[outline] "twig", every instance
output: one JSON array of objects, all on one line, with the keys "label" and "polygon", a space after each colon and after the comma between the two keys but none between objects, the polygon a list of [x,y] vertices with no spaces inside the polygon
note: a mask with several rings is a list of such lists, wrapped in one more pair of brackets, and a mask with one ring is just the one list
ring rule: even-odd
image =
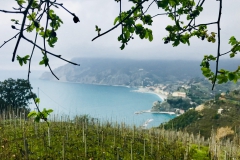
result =
[{"label": "twig", "polygon": [[167,13],[163,13],[157,14],[151,17],[152,18],[156,17],[157,16],[163,15],[167,15],[171,13],[175,13],[173,12],[165,12]]},{"label": "twig", "polygon": [[4,41],[4,42],[0,47],[1,48],[7,43],[13,39],[16,38],[17,34],[18,36],[19,34],[18,32],[16,35],[9,39],[10,40]]},{"label": "twig", "polygon": [[17,11],[12,11],[0,10],[0,12],[9,13],[18,13],[16,14],[22,13],[20,14],[24,13],[20,11],[21,12]]},{"label": "twig", "polygon": [[[122,16],[121,18],[122,9],[121,11],[122,7],[122,0],[120,0],[120,14],[119,12],[120,21],[122,21]],[[123,24],[121,24],[121,30],[123,36]]]},{"label": "twig", "polygon": [[153,0],[150,4],[146,10],[143,14],[144,14],[148,11],[151,6],[155,1],[156,0]]},{"label": "twig", "polygon": [[74,16],[76,15],[68,10],[68,9],[64,7],[62,3],[55,3],[55,2],[53,3],[59,6],[60,6],[69,13],[73,16]]},{"label": "twig", "polygon": [[24,36],[22,38],[31,43],[36,45],[36,47],[45,52],[51,55],[63,60],[71,64],[80,66],[81,65],[67,60],[63,58],[61,58],[61,55],[57,55],[50,52],[46,50],[45,50],[41,47],[35,43],[28,39]]},{"label": "twig", "polygon": [[[220,56],[226,55],[227,54],[231,52],[231,49],[230,51],[220,54]],[[216,58],[217,58],[217,57],[216,56]]]},{"label": "twig", "polygon": [[[48,25],[49,15],[48,14],[50,13],[47,12],[47,17],[46,15],[47,20],[46,21],[45,32],[43,38],[44,50],[46,50],[46,36],[45,36],[47,31]],[[49,10],[49,2],[47,2],[47,10]],[[46,53],[45,52],[45,54],[46,54]]]},{"label": "twig", "polygon": [[37,39],[38,33],[36,33],[33,47],[30,58],[29,59],[28,75],[27,82],[28,80],[29,89],[31,94],[36,107],[38,111],[38,112],[42,113],[41,112],[35,100],[33,95],[34,95],[31,88],[30,84],[30,80],[31,66],[31,62],[32,58],[35,48]]},{"label": "twig", "polygon": [[60,79],[54,74],[54,73],[51,68],[49,64],[48,65],[48,66],[53,76],[58,80]]}]

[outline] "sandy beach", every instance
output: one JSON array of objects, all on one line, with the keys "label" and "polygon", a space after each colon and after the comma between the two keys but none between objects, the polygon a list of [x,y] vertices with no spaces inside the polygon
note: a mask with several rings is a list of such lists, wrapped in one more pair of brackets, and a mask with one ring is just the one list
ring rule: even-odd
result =
[{"label": "sandy beach", "polygon": [[143,87],[139,88],[135,90],[132,91],[136,92],[145,93],[149,93],[157,95],[163,102],[165,98],[166,101],[167,97],[167,96],[163,94],[159,93],[153,91],[148,89],[149,88],[141,88]]}]

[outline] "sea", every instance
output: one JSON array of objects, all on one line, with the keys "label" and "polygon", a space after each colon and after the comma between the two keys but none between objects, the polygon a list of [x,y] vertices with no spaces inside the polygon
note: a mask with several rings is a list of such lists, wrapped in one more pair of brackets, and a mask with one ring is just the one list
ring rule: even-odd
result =
[{"label": "sea", "polygon": [[[53,114],[60,116],[65,116],[72,118],[77,115],[87,115],[93,118],[98,118],[101,122],[124,123],[127,125],[134,125],[140,127],[145,124],[146,128],[155,127],[159,126],[162,123],[166,122],[175,117],[175,115],[162,114],[154,113],[148,113],[136,114],[136,112],[150,110],[152,106],[154,101],[161,101],[161,99],[158,95],[150,93],[144,93],[136,92],[137,88],[126,87],[122,86],[113,86],[103,85],[85,84],[75,83],[56,81],[51,81],[38,79],[40,74],[41,76],[41,72],[37,71],[31,77],[30,81],[33,88],[33,92],[37,94],[41,100],[39,105],[40,109],[46,108],[54,110]],[[1,81],[8,78],[22,78],[26,79],[26,75],[27,71],[0,71],[0,79]],[[29,106],[34,111],[35,107],[33,103]]]}]

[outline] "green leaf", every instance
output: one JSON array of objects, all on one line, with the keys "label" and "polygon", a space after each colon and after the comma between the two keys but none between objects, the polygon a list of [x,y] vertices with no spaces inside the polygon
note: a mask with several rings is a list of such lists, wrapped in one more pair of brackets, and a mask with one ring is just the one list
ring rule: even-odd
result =
[{"label": "green leaf", "polygon": [[44,60],[41,60],[39,63],[39,65],[43,65],[44,64]]},{"label": "green leaf", "polygon": [[33,28],[36,28],[34,24],[35,23],[31,23],[27,28],[27,32],[31,32],[35,29]]},{"label": "green leaf", "polygon": [[41,119],[39,115],[35,118],[35,122],[40,122],[40,118]]},{"label": "green leaf", "polygon": [[125,47],[125,46],[123,43],[122,46],[120,48],[122,51]]},{"label": "green leaf", "polygon": [[47,112],[48,114],[53,112],[53,110],[52,109],[48,109]]},{"label": "green leaf", "polygon": [[173,27],[170,25],[168,25],[165,29],[170,32],[173,31]]},{"label": "green leaf", "polygon": [[48,65],[49,60],[47,56],[43,53],[44,55],[42,59],[39,63],[39,65],[43,65],[44,63],[45,67]]},{"label": "green leaf", "polygon": [[127,30],[124,35],[126,39],[129,39],[130,37],[130,32]]},{"label": "green leaf", "polygon": [[147,15],[143,16],[142,20],[144,24],[152,25],[153,20],[152,19],[150,15]]},{"label": "green leaf", "polygon": [[22,58],[27,59],[31,56],[27,55]]},{"label": "green leaf", "polygon": [[18,54],[17,56],[17,60],[19,61],[20,66],[22,66],[23,65],[23,61],[22,56],[21,58]]},{"label": "green leaf", "polygon": [[39,5],[37,0],[34,0],[32,4],[32,7],[35,8],[39,8]]},{"label": "green leaf", "polygon": [[238,76],[236,74],[233,80],[234,83],[237,83],[238,80]]},{"label": "green leaf", "polygon": [[229,44],[234,45],[238,43],[235,37],[233,35],[229,40]]},{"label": "green leaf", "polygon": [[30,21],[34,21],[36,17],[36,13],[34,11],[33,13],[28,15],[27,17],[29,20]]},{"label": "green leaf", "polygon": [[39,103],[38,104],[40,103],[40,98],[35,98],[35,103]]},{"label": "green leaf", "polygon": [[202,10],[203,12],[203,7],[199,6],[197,6],[196,9],[201,12]]},{"label": "green leaf", "polygon": [[148,39],[149,35],[148,36],[148,32],[147,28],[145,34],[144,38],[147,39]]},{"label": "green leaf", "polygon": [[45,34],[45,33],[46,32],[42,31],[38,34],[41,35],[43,38]]},{"label": "green leaf", "polygon": [[157,1],[158,8],[159,7],[165,9],[168,5],[168,1],[167,0],[163,0],[161,1]]},{"label": "green leaf", "polygon": [[172,45],[174,46],[172,47],[175,47],[179,45],[180,44],[180,40],[178,39],[176,39]]},{"label": "green leaf", "polygon": [[134,33],[135,29],[134,27],[130,27],[129,30],[130,33]]},{"label": "green leaf", "polygon": [[98,31],[99,29],[97,25],[95,25],[95,31]]},{"label": "green leaf", "polygon": [[173,0],[169,0],[169,3],[173,8],[176,4],[177,3]]},{"label": "green leaf", "polygon": [[116,17],[114,21],[114,25],[121,19],[118,17]]},{"label": "green leaf", "polygon": [[25,3],[27,2],[25,0],[14,0],[17,1],[18,4],[22,6],[24,2]]},{"label": "green leaf", "polygon": [[149,29],[148,32],[148,38],[150,42],[153,40],[152,30]]},{"label": "green leaf", "polygon": [[230,81],[234,80],[236,75],[232,72],[231,72],[229,73],[228,74],[228,78]]},{"label": "green leaf", "polygon": [[54,17],[55,13],[54,15],[54,10],[49,10],[48,14],[51,19],[52,19],[56,18]]},{"label": "green leaf", "polygon": [[230,59],[231,58],[235,57],[235,53],[231,53],[230,55]]},{"label": "green leaf", "polygon": [[203,67],[200,69],[204,72],[210,72],[211,70],[209,68]]},{"label": "green leaf", "polygon": [[28,114],[28,118],[34,117],[37,116],[37,112],[36,111],[32,111]]}]

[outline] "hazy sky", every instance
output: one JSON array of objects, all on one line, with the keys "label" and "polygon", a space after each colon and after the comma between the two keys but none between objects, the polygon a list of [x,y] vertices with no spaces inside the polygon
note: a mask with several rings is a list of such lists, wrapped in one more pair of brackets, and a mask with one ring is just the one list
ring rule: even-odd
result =
[{"label": "hazy sky", "polygon": [[[98,35],[95,31],[95,25],[98,25],[102,30],[102,32],[107,30],[113,27],[113,22],[115,18],[119,13],[119,4],[112,0],[58,0],[59,3],[63,3],[65,7],[74,13],[79,17],[81,22],[77,24],[73,23],[72,16],[62,9],[55,9],[58,15],[60,16],[64,23],[57,33],[59,39],[54,48],[46,48],[50,51],[56,54],[60,54],[65,58],[70,60],[75,57],[96,57],[119,58],[144,59],[192,59],[200,61],[205,54],[216,54],[217,49],[217,45],[194,38],[191,41],[191,46],[181,45],[178,47],[174,47],[170,44],[164,44],[162,38],[167,35],[167,33],[164,28],[173,22],[166,16],[159,16],[154,19],[153,25],[149,27],[153,30],[154,39],[152,43],[147,40],[142,40],[136,36],[135,37],[122,52],[119,48],[122,45],[116,40],[121,31],[120,27],[111,32],[106,35],[99,38],[92,42],[91,39]],[[233,34],[240,40],[240,14],[239,10],[240,2],[239,0],[228,0],[223,2],[223,7],[221,24],[222,34],[221,32],[222,41],[221,52],[223,53],[230,50],[230,46],[228,44],[228,40]],[[0,70],[9,69],[19,69],[19,64],[16,60],[14,63],[11,62],[12,54],[16,41],[16,39],[6,44],[4,47],[0,48]],[[21,20],[23,15],[8,14],[0,12],[1,21],[0,40],[1,45],[5,41],[14,36],[17,32],[11,29],[12,22],[9,20],[13,18]],[[215,0],[207,0],[204,5],[204,10],[202,14],[195,23],[205,23],[217,21],[219,2]],[[32,46],[22,39],[18,50],[17,54],[21,56],[30,54]],[[42,55],[40,51],[36,50],[33,61],[32,69],[43,70],[49,70],[43,66],[39,66],[38,64],[41,59]],[[13,6],[17,7],[15,0],[1,0],[0,9],[11,10]],[[66,63],[50,56],[50,64],[53,69]],[[154,5],[150,11],[152,15],[162,12]],[[123,0],[124,10],[128,9],[131,5],[127,0]],[[209,27],[209,31],[216,31],[217,27],[215,26]],[[27,65],[20,68],[21,69],[27,69]],[[42,39],[38,42],[42,47]],[[26,33],[25,35],[31,38],[32,36]]]}]

